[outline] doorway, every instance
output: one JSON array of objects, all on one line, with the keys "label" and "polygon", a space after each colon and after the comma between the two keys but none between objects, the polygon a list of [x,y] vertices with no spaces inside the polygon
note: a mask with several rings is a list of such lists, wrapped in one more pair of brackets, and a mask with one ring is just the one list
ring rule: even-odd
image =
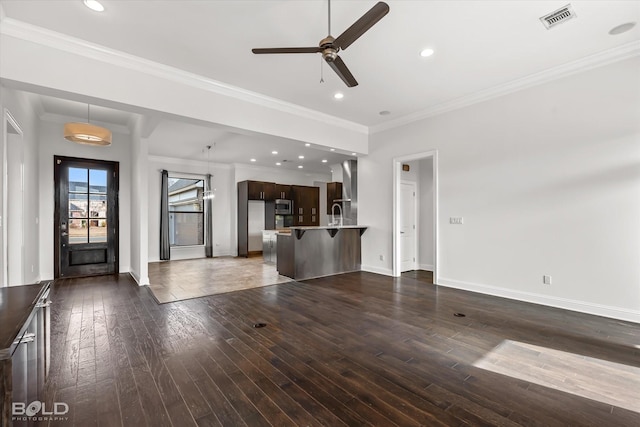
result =
[{"label": "doorway", "polygon": [[[438,156],[436,150],[400,157],[393,159],[393,256],[392,265],[394,277],[399,277],[403,271],[414,269],[422,269],[433,272],[433,283],[437,285],[438,277],[438,187],[437,183],[438,169]],[[414,192],[403,178],[403,164],[418,161],[421,171],[414,183],[418,197],[408,197]],[[408,232],[413,231],[413,243],[409,232],[409,239],[405,238]]]},{"label": "doorway", "polygon": [[2,286],[24,285],[24,254],[24,156],[23,133],[19,125],[9,111],[5,109],[3,120],[2,156],[0,182],[3,196],[0,201],[0,210],[2,217],[0,224],[2,228],[0,249],[1,253],[2,272],[1,276]]},{"label": "doorway", "polygon": [[96,275],[113,274],[118,273],[118,162],[103,161],[54,156],[55,203],[54,278],[80,277]]},{"label": "doorway", "polygon": [[416,195],[417,187],[415,182],[405,181],[401,181],[400,200],[400,231],[401,249],[400,253],[401,259],[401,272],[416,270],[417,244],[416,231],[417,227],[417,210]]}]

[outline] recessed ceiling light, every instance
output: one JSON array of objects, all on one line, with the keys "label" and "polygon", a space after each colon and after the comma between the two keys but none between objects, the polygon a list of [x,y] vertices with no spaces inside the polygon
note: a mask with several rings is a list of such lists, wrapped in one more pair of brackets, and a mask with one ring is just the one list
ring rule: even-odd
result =
[{"label": "recessed ceiling light", "polygon": [[322,163],[327,163],[327,161],[328,160],[324,159],[323,158]]},{"label": "recessed ceiling light", "polygon": [[306,148],[307,147],[310,147],[312,145],[309,143],[305,143]]},{"label": "recessed ceiling light", "polygon": [[251,158],[250,161],[252,162],[256,162],[256,159],[255,158]]},{"label": "recessed ceiling light", "polygon": [[96,0],[84,0],[83,2],[86,6],[92,10],[97,12],[101,12],[105,10],[104,6],[98,1]]},{"label": "recessed ceiling light", "polygon": [[278,153],[278,151],[273,151],[271,152],[273,155],[277,155]]},{"label": "recessed ceiling light", "polygon": [[334,98],[338,100],[344,98],[344,94],[340,92],[336,92],[334,95]]},{"label": "recessed ceiling light", "polygon": [[335,151],[335,148],[331,148],[330,151],[333,151],[331,152]]},{"label": "recessed ceiling light", "polygon": [[281,163],[279,162],[276,163],[277,166],[281,166]]},{"label": "recessed ceiling light", "polygon": [[304,167],[301,165],[299,165],[298,168],[301,169]]},{"label": "recessed ceiling light", "polygon": [[298,158],[300,159],[304,159],[304,155],[299,155]]},{"label": "recessed ceiling light", "polygon": [[354,152],[351,153],[352,156],[356,156],[356,153]]},{"label": "recessed ceiling light", "polygon": [[634,22],[629,22],[617,26],[611,29],[609,32],[610,35],[617,35],[631,30],[637,24]]},{"label": "recessed ceiling light", "polygon": [[433,55],[434,54],[434,50],[430,48],[426,48],[420,52],[420,56],[423,57],[429,57]]},{"label": "recessed ceiling light", "polygon": [[379,115],[383,116],[390,115],[391,113],[391,112],[387,110],[384,110],[379,112]]}]

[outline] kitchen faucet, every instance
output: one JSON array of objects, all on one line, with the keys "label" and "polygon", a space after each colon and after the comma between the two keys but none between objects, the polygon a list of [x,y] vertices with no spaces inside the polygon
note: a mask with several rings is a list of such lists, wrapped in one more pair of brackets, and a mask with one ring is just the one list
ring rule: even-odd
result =
[{"label": "kitchen faucet", "polygon": [[[331,210],[332,217],[332,221],[331,225],[336,225],[343,226],[343,216],[342,207],[340,203],[333,203]],[[336,223],[335,216],[335,207],[338,207],[339,213],[339,221],[337,222]]]}]

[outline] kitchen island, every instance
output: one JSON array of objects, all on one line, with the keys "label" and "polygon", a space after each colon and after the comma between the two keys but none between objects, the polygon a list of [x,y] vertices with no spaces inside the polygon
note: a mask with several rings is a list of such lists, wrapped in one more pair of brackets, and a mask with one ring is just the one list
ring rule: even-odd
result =
[{"label": "kitchen island", "polygon": [[290,227],[290,234],[277,233],[277,269],[280,274],[296,280],[301,280],[355,271],[359,271],[361,267],[361,236],[366,230],[367,226],[351,225],[340,226]]}]

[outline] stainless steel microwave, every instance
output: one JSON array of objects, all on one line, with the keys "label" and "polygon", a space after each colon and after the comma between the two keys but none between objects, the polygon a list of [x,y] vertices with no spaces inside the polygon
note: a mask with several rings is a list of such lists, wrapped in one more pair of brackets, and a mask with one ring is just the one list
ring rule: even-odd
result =
[{"label": "stainless steel microwave", "polygon": [[293,213],[293,205],[292,200],[284,199],[276,199],[275,202],[275,214],[278,215],[292,215]]}]

